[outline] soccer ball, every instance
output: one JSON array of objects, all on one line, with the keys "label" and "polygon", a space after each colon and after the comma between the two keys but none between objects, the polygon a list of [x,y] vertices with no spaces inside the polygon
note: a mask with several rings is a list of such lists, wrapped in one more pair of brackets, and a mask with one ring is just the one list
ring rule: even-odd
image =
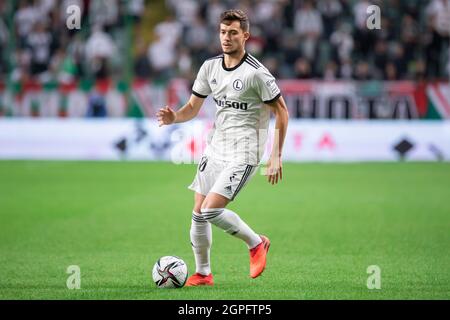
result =
[{"label": "soccer ball", "polygon": [[152,272],[153,280],[158,288],[179,288],[183,287],[187,279],[188,275],[187,265],[185,263],[181,258],[174,256],[164,256],[159,259],[155,264]]}]

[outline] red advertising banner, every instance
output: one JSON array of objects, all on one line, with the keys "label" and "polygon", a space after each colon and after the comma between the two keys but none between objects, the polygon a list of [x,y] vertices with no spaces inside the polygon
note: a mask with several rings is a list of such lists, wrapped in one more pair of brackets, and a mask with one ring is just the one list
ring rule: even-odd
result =
[{"label": "red advertising banner", "polygon": [[[419,83],[408,81],[387,82],[373,81],[366,82],[348,81],[335,81],[279,80],[279,85],[290,112],[291,118],[307,119],[450,119],[450,83]],[[180,107],[188,100],[191,93],[190,83],[183,79],[174,79],[166,84],[158,84],[143,80],[136,80],[130,86],[110,81],[104,81],[95,83],[47,84],[43,85],[36,82],[10,85],[0,84],[0,116],[7,117],[140,117],[152,118],[159,107],[169,105],[175,108]],[[209,96],[199,114],[199,118],[213,118],[215,111],[215,103]]]}]

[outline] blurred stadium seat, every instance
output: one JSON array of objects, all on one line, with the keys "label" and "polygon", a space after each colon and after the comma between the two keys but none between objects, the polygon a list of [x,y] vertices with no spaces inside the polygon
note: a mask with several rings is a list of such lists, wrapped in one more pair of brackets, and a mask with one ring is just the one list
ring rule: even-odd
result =
[{"label": "blurred stadium seat", "polygon": [[[297,118],[406,119],[442,119],[450,116],[449,60],[450,0],[375,0],[371,1],[339,0],[249,0],[245,1],[225,0],[150,0],[22,0],[0,2],[0,117],[151,117],[157,107],[167,104],[179,107],[186,98],[197,71],[204,59],[220,52],[217,31],[218,17],[223,10],[233,7],[244,9],[250,16],[252,36],[246,49],[262,61],[279,80],[287,99],[292,116]],[[381,30],[368,30],[365,25],[367,8],[371,3],[381,7]],[[66,26],[68,5],[78,5],[83,13],[81,30],[69,30]],[[209,117],[214,113],[205,111],[200,116]]]}]

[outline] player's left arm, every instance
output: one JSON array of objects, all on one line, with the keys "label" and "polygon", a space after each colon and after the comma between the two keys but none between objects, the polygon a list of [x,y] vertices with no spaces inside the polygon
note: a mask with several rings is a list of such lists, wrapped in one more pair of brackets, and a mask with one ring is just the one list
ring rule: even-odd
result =
[{"label": "player's left arm", "polygon": [[267,165],[267,170],[268,182],[272,184],[272,185],[278,183],[278,179],[282,180],[282,152],[287,130],[288,125],[289,115],[287,107],[285,101],[281,95],[279,98],[272,102],[266,103],[270,108],[275,115],[276,122],[275,127],[273,148]]}]

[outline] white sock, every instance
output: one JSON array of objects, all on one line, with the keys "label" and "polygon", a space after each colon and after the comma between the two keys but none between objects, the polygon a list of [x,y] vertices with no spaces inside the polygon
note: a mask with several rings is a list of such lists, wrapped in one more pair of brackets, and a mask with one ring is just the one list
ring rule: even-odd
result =
[{"label": "white sock", "polygon": [[212,235],[211,224],[202,217],[202,215],[195,212],[193,212],[192,217],[192,221],[191,225],[190,234],[191,243],[195,258],[196,266],[196,272],[204,275],[208,275],[211,273],[210,260],[210,250],[212,242]]},{"label": "white sock", "polygon": [[224,208],[216,208],[212,209],[201,209],[203,218],[213,224],[222,229],[226,232],[244,241],[247,245],[249,249],[253,248],[262,242],[260,236],[253,231],[236,213],[228,209]]}]

